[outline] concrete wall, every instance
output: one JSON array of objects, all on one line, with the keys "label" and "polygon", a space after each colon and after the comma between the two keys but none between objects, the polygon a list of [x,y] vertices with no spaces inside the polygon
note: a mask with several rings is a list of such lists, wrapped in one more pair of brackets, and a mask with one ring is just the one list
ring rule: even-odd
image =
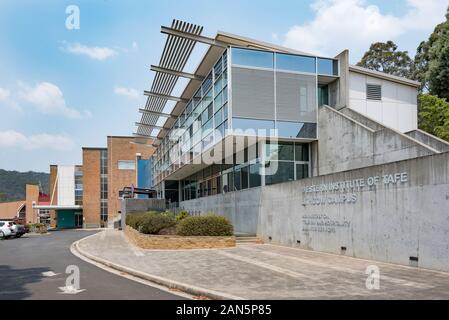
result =
[{"label": "concrete wall", "polygon": [[165,211],[165,199],[138,199],[132,198],[134,199],[124,199],[120,201],[121,207],[121,225],[124,230],[125,227],[126,215],[138,212],[138,213],[152,211]]},{"label": "concrete wall", "polygon": [[[406,132],[417,129],[417,88],[403,84],[382,79],[351,71],[349,74],[349,95],[350,97],[348,106],[353,109],[378,121],[387,126],[402,132]],[[382,86],[382,101],[368,100],[366,99],[366,84],[377,84]]]},{"label": "concrete wall", "polygon": [[57,194],[58,199],[57,201],[58,205],[62,205],[73,206],[75,203],[75,180],[74,176],[75,166],[58,166]]},{"label": "concrete wall", "polygon": [[419,141],[425,144],[430,146],[435,149],[441,152],[445,152],[449,151],[449,142],[446,141],[432,135],[424,131],[418,129],[406,133],[406,134],[414,139]]},{"label": "concrete wall", "polygon": [[180,207],[192,213],[197,213],[204,214],[211,212],[227,217],[231,221],[234,226],[234,232],[244,234],[255,235],[257,231],[257,223],[259,210],[259,206],[261,201],[261,187],[237,192],[233,192],[221,195],[217,195],[198,199],[180,202]]},{"label": "concrete wall", "polygon": [[[396,162],[253,189],[182,202],[181,207],[206,213],[211,210],[224,215],[231,219],[237,232],[253,232],[254,221],[257,221],[257,236],[269,242],[306,249],[346,255],[355,257],[440,270],[449,271],[449,153],[435,155]],[[347,181],[358,181],[359,187],[326,192],[303,192],[309,187],[332,183],[342,183]],[[410,261],[410,257],[418,257],[418,262]]]},{"label": "concrete wall", "polygon": [[[341,247],[346,247],[346,255],[407,265],[411,263],[409,257],[418,257],[420,267],[449,271],[449,247],[448,243],[449,225],[449,153],[436,155],[344,172],[266,187],[263,191],[259,217],[258,235],[266,240],[271,237],[273,242],[290,246],[297,246],[307,249],[336,253],[341,253]],[[407,181],[384,184],[382,177],[378,184],[371,187],[367,186],[347,192],[318,192],[304,193],[304,188],[325,183],[373,178],[396,173],[407,173]],[[356,196],[355,202],[348,201],[337,204],[311,204],[305,199],[328,199],[339,195]]]},{"label": "concrete wall", "polygon": [[353,112],[351,115],[347,115],[332,108],[324,106],[319,108],[319,133],[318,150],[317,161],[318,167],[314,167],[314,175],[321,175],[395,161],[435,154],[437,151],[411,138],[404,134],[378,124],[367,118]]}]

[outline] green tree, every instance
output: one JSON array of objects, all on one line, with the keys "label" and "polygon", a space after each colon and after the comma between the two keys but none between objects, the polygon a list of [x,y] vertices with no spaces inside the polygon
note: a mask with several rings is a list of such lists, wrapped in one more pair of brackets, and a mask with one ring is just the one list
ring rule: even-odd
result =
[{"label": "green tree", "polygon": [[428,94],[421,94],[418,98],[418,118],[419,128],[425,131],[442,139],[449,141],[449,102],[436,96]]},{"label": "green tree", "polygon": [[423,41],[419,46],[414,61],[414,67],[413,78],[422,83],[421,91],[428,92],[441,98],[445,98],[449,99],[449,26],[449,7],[446,16],[446,21],[436,26],[434,30],[427,41]]},{"label": "green tree", "polygon": [[363,67],[397,76],[406,77],[411,77],[413,73],[413,61],[409,56],[407,51],[399,51],[397,46],[393,41],[388,41],[385,43],[381,42],[373,43],[357,65]]}]

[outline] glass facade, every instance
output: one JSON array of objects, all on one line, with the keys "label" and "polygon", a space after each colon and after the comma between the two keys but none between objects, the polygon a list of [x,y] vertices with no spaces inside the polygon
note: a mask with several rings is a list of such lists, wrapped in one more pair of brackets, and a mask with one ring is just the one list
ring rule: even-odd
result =
[{"label": "glass facade", "polygon": [[104,222],[108,222],[108,152],[106,149],[100,151],[100,221]]},{"label": "glass facade", "polygon": [[83,204],[83,172],[81,167],[75,167],[75,173],[74,171],[75,181],[75,205],[79,205],[82,206]]},{"label": "glass facade", "polygon": [[238,155],[234,155],[233,163],[238,163],[237,157],[243,158],[243,163],[237,164],[216,164],[208,167],[180,181],[181,195],[181,201],[190,200],[213,195],[279,183],[303,179],[309,177],[310,164],[309,149],[309,144],[293,142],[260,142],[250,147],[245,149]]},{"label": "glass facade", "polygon": [[[175,122],[172,128],[164,138],[153,157],[152,173],[154,185],[162,196],[162,188],[170,193],[164,197],[173,201],[183,201],[210,195],[300,179],[309,177],[311,169],[310,164],[309,145],[303,142],[317,139],[317,118],[319,105],[328,103],[328,86],[318,85],[319,76],[339,76],[339,60],[311,56],[280,53],[245,48],[229,47],[219,57]],[[192,164],[197,157],[206,154],[227,135],[236,135],[251,136],[250,129],[254,135],[267,137],[275,135],[280,140],[304,139],[296,142],[280,142],[273,144],[254,145],[257,150],[255,157],[250,156],[246,149],[243,162],[234,160],[231,164],[218,163],[211,165],[179,181],[166,178],[187,164]],[[261,155],[259,148],[268,148],[269,153]],[[174,185],[175,182],[179,184],[178,190]]]}]

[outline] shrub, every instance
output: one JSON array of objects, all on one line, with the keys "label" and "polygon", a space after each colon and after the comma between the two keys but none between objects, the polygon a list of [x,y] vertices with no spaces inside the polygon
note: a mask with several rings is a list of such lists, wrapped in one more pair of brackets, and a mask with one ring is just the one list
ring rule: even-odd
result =
[{"label": "shrub", "polygon": [[126,225],[127,225],[137,230],[141,221],[141,218],[147,213],[134,213],[132,214],[127,214],[126,217]]},{"label": "shrub", "polygon": [[144,234],[158,234],[161,230],[170,228],[175,226],[175,222],[174,218],[168,215],[152,212],[154,213],[148,213],[143,215],[138,218],[136,225],[138,231]]},{"label": "shrub", "polygon": [[185,219],[186,218],[190,216],[188,212],[186,210],[182,210],[182,212],[181,210],[177,216],[176,214],[176,218],[175,216],[177,222],[178,222]]},{"label": "shrub", "polygon": [[176,230],[178,235],[183,236],[233,236],[233,226],[226,217],[210,214],[205,216],[189,216],[178,222]]}]

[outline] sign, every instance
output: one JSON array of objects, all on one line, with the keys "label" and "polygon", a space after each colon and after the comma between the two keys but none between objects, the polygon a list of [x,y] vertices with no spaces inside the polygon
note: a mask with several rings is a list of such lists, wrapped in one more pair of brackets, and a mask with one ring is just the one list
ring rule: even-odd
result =
[{"label": "sign", "polygon": [[303,205],[323,205],[352,204],[356,203],[358,199],[358,193],[366,190],[370,190],[380,185],[386,186],[403,184],[408,182],[408,172],[403,172],[401,173],[396,173],[379,176],[372,176],[365,178],[343,181],[339,181],[315,185],[307,186],[303,188]]}]

